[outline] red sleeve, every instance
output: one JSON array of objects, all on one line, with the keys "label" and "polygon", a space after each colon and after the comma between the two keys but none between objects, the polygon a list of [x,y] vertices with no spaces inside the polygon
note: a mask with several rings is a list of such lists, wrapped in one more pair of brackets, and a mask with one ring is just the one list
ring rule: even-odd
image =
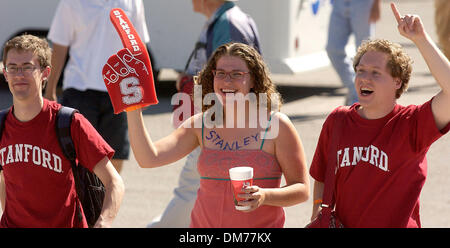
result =
[{"label": "red sleeve", "polygon": [[106,156],[110,159],[114,156],[114,150],[106,142],[91,124],[82,114],[76,113],[72,121],[71,128],[71,135],[72,135],[79,163],[91,171],[92,171],[96,164]]},{"label": "red sleeve", "polygon": [[412,105],[408,107],[415,107],[414,114],[415,118],[411,118],[414,123],[412,124],[416,131],[415,136],[414,142],[416,151],[420,151],[424,149],[428,149],[430,145],[449,131],[450,127],[450,123],[445,127],[441,130],[438,129],[435,120],[433,116],[431,104],[433,99],[430,100],[421,105],[416,106]]},{"label": "red sleeve", "polygon": [[312,162],[310,168],[310,174],[315,180],[320,182],[324,182],[326,170],[326,165],[328,161],[328,153],[327,155],[329,144],[329,140],[331,136],[331,130],[332,124],[334,120],[334,113],[336,113],[336,108],[327,118],[322,126],[322,129],[319,138],[318,142]]}]

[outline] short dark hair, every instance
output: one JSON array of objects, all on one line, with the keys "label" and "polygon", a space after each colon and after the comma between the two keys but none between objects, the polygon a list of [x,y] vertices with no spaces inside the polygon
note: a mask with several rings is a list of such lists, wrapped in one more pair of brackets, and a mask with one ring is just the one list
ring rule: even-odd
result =
[{"label": "short dark hair", "polygon": [[44,68],[51,65],[51,54],[52,52],[46,39],[44,38],[40,38],[33,35],[25,34],[23,35],[17,36],[8,41],[5,45],[3,51],[3,65],[6,66],[6,62],[8,53],[11,49],[16,49],[20,51],[29,51],[33,52],[33,54],[37,55],[40,66]]}]

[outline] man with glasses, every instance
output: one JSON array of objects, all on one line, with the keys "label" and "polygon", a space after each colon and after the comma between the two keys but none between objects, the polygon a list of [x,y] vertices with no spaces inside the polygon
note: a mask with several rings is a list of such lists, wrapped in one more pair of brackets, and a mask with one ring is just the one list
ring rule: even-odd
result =
[{"label": "man with glasses", "polygon": [[[24,35],[15,37],[7,42],[3,51],[4,74],[13,98],[13,105],[9,110],[5,118],[0,143],[0,201],[3,213],[1,217],[0,227],[88,227],[85,217],[79,219],[77,213],[78,199],[71,167],[71,162],[64,156],[59,144],[55,126],[56,116],[61,105],[43,98],[42,91],[51,71],[51,51],[46,40],[30,35]],[[114,151],[103,139],[86,119],[80,114],[76,113],[73,117],[70,129],[74,143],[79,163],[97,175],[106,187],[105,197],[100,217],[94,227],[109,227],[117,214],[124,192],[124,187],[122,179],[110,161]]]}]

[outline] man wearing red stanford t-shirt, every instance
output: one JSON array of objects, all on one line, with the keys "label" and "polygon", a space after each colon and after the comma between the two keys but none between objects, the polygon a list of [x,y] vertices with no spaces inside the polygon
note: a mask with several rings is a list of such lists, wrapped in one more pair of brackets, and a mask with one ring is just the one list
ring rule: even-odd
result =
[{"label": "man wearing red stanford t-shirt", "polygon": [[[50,66],[51,51],[46,40],[30,35],[23,35],[14,38],[6,43],[3,57],[4,73],[13,97],[13,105],[6,116],[5,125],[0,144],[0,201],[3,212],[0,223],[0,227],[87,227],[87,223],[85,218],[80,222],[77,217],[77,196],[70,161],[65,158],[58,142],[55,126],[56,115],[61,105],[55,102],[43,99],[42,90],[51,70]],[[104,202],[100,217],[94,227],[109,227],[117,213],[124,193],[124,186],[121,178],[109,160],[115,152],[101,137],[87,120],[80,114],[75,113],[71,126],[71,133],[79,162],[98,176],[105,186],[106,190]]]},{"label": "man wearing red stanford t-shirt", "polygon": [[[439,50],[425,31],[419,17],[414,15],[400,16],[394,4],[390,4],[398,24],[398,29],[401,34],[415,43],[428,65],[431,72],[442,90],[429,101],[421,105],[399,106],[396,101],[407,87],[411,72],[411,60],[402,50],[400,46],[386,40],[375,40],[364,43],[359,49],[354,61],[356,75],[355,86],[358,93],[359,101],[351,106],[338,108],[329,115],[323,126],[310,170],[310,174],[316,180],[314,186],[314,200],[312,221],[318,216],[324,189],[324,180],[328,161],[337,157],[334,194],[336,215],[345,227],[420,227],[419,206],[419,196],[426,177],[426,154],[432,143],[450,130],[450,63]],[[339,132],[338,139],[332,141],[332,132]],[[336,155],[327,147],[331,144],[335,144]],[[338,130],[333,129],[340,126],[345,127]],[[343,122],[336,125],[335,121]]]}]

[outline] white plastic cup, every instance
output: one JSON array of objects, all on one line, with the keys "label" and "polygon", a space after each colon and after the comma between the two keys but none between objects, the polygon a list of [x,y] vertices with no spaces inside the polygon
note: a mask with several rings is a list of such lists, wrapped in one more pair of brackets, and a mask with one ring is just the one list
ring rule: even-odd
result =
[{"label": "white plastic cup", "polygon": [[245,200],[245,199],[238,197],[238,194],[242,193],[242,189],[246,186],[252,186],[253,184],[253,168],[251,167],[247,167],[241,166],[243,167],[236,167],[229,169],[229,173],[233,190],[235,207],[238,210],[246,210],[250,209],[250,206],[242,206],[238,205],[238,201],[240,201]]}]

